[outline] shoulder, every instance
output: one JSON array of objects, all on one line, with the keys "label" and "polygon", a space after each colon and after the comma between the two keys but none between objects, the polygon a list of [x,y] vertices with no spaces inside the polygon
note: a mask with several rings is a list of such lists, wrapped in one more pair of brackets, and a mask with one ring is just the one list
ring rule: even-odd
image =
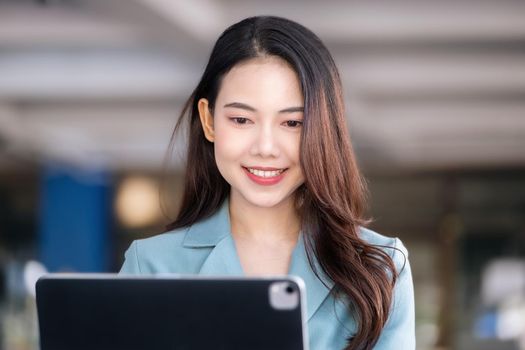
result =
[{"label": "shoulder", "polygon": [[392,258],[397,269],[399,271],[404,267],[407,262],[408,256],[408,251],[402,241],[397,237],[391,237],[383,235],[372,230],[364,227],[360,227],[360,238],[369,244],[382,248]]},{"label": "shoulder", "polygon": [[391,237],[385,236],[366,228],[361,228],[360,233],[361,238],[370,244],[380,247],[391,256],[395,265],[398,274],[393,293],[393,299],[390,314],[386,324],[374,349],[392,349],[392,344],[396,344],[396,348],[409,349],[415,349],[415,320],[414,293],[411,269],[408,257],[408,251],[400,239],[396,237]]},{"label": "shoulder", "polygon": [[184,247],[184,240],[189,228],[181,228],[146,238],[133,241],[125,253],[125,261],[119,273],[140,274],[171,273],[194,273],[194,269],[199,258],[199,252]]}]

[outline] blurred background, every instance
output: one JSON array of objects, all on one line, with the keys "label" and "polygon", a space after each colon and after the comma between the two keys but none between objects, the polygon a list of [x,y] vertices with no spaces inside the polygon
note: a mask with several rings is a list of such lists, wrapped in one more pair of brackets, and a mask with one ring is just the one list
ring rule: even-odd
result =
[{"label": "blurred background", "polygon": [[[161,187],[162,164],[174,123],[202,73],[213,44],[224,28],[249,15],[277,14],[298,21],[317,33],[330,49],[340,69],[344,86],[350,130],[360,163],[369,182],[371,194],[370,214],[375,220],[371,226],[383,234],[400,237],[409,249],[415,284],[418,349],[525,349],[525,1],[422,1],[163,0],[0,0],[0,350],[38,349],[38,333],[34,301],[34,281],[46,271],[115,272],[121,267],[124,252],[132,240],[161,232],[168,220],[159,207],[159,190],[168,195],[167,213],[173,217],[181,191],[181,162],[171,161],[168,169],[169,189]],[[175,154],[183,152],[183,142],[177,143]]]}]

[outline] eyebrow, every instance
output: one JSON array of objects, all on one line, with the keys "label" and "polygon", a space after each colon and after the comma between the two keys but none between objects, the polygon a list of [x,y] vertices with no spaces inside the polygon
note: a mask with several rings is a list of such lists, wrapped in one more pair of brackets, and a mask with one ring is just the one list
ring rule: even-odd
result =
[{"label": "eyebrow", "polygon": [[[258,112],[255,108],[244,103],[238,102],[233,102],[224,105],[224,108],[230,107],[242,109],[253,112]],[[278,111],[278,113],[289,113],[300,112],[304,112],[304,107],[300,106],[302,107],[291,107],[283,109]]]}]

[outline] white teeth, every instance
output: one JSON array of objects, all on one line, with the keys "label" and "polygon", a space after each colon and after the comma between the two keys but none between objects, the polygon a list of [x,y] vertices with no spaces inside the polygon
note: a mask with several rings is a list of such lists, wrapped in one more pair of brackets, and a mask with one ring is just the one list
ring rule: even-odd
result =
[{"label": "white teeth", "polygon": [[256,169],[248,168],[247,168],[249,172],[259,177],[260,177],[266,178],[275,177],[281,174],[284,170],[284,169],[279,170],[275,171],[264,171]]}]

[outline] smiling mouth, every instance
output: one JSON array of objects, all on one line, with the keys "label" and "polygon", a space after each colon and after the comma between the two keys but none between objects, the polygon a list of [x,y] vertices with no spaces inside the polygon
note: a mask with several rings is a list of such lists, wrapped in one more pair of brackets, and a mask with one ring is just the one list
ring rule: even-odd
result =
[{"label": "smiling mouth", "polygon": [[264,178],[269,178],[276,177],[280,175],[285,171],[287,170],[287,168],[275,170],[262,170],[245,167],[242,167],[252,174],[259,177]]}]

